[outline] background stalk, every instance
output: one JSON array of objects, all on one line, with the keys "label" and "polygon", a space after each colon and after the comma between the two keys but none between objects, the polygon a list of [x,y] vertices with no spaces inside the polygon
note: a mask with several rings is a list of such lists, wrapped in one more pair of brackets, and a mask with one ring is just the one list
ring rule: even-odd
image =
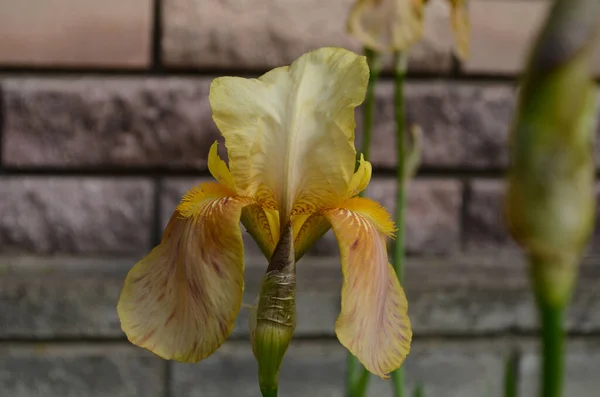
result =
[{"label": "background stalk", "polygon": [[518,389],[519,369],[520,355],[517,349],[511,353],[511,354],[507,359],[505,364],[504,385],[504,397],[518,397]]},{"label": "background stalk", "polygon": [[[406,122],[405,117],[404,84],[407,68],[407,55],[401,51],[396,54],[395,77],[395,109],[396,131],[397,157],[397,187],[395,223],[397,228],[396,237],[392,244],[393,259],[392,264],[400,283],[403,284],[405,259],[405,215],[407,182],[406,161],[406,135],[405,130]],[[404,383],[404,368],[402,366],[391,374],[394,393],[394,397],[404,397],[405,386]]]},{"label": "background stalk", "polygon": [[548,284],[547,269],[562,265],[557,263],[552,263],[547,260],[529,257],[531,277],[541,324],[541,353],[542,361],[541,365],[542,373],[540,380],[540,397],[558,397],[562,396],[564,373],[565,345],[564,315],[569,299],[562,302],[553,301],[547,297]]},{"label": "background stalk", "polygon": [[370,150],[372,137],[373,119],[374,121],[375,90],[381,69],[379,54],[369,48],[365,48],[364,52],[366,56],[370,71],[370,77],[368,83],[366,95],[364,103],[363,122],[363,133],[362,146],[360,152],[364,155],[364,159],[368,161],[370,160]]},{"label": "background stalk", "polygon": [[590,67],[600,28],[600,0],[555,0],[533,47],[522,82],[510,136],[510,163],[505,203],[507,224],[512,235],[528,255],[531,283],[536,298],[541,326],[541,348],[540,397],[562,397],[565,351],[564,312],[570,303],[577,279],[579,263],[593,230],[596,208],[595,192],[594,139],[596,112],[596,89]]},{"label": "background stalk", "polygon": [[[366,56],[370,71],[370,75],[364,104],[363,119],[363,135],[361,151],[356,155],[364,154],[364,159],[370,161],[370,152],[374,114],[375,96],[375,89],[380,73],[381,68],[379,55],[374,51],[365,47],[364,52]],[[346,376],[346,393],[347,397],[364,397],[367,389],[370,374],[362,365],[354,355],[348,353]],[[359,196],[364,196],[364,190]]]},{"label": "background stalk", "polygon": [[565,334],[563,326],[564,308],[559,308],[547,307],[542,304],[540,307],[540,311],[542,326],[542,332],[543,376],[540,395],[543,397],[558,397],[562,396],[564,372],[564,346]]}]

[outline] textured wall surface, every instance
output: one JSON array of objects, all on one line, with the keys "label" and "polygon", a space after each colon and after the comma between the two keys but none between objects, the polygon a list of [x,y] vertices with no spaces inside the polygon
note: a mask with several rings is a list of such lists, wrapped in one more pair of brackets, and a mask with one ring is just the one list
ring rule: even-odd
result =
[{"label": "textured wall surface", "polygon": [[[345,34],[345,19],[352,0],[105,0],[0,0],[0,356],[0,397],[191,397],[258,396],[256,368],[248,339],[248,312],[243,308],[230,341],[213,356],[197,365],[170,363],[129,344],[121,330],[115,308],[125,274],[132,265],[159,241],[162,230],[185,190],[210,177],[205,166],[209,146],[221,136],[212,121],[207,91],[213,77],[225,74],[256,76],[276,66],[288,64],[302,53],[323,46],[341,46],[360,52],[360,45]],[[523,396],[534,395],[537,385],[536,314],[522,255],[507,233],[502,217],[503,174],[507,164],[507,132],[514,110],[518,78],[529,47],[550,3],[546,0],[472,0],[469,5],[472,17],[472,57],[462,63],[452,56],[446,1],[431,0],[426,13],[425,39],[411,51],[406,97],[408,121],[424,128],[423,164],[409,191],[407,223],[408,261],[405,284],[415,336],[413,350],[406,362],[409,386],[423,381],[428,397],[499,397],[504,359],[513,348],[521,349],[520,388]],[[298,264],[298,324],[295,339],[282,365],[281,396],[343,397],[345,352],[334,335],[334,322],[339,311],[341,278],[336,240],[329,231]],[[570,335],[566,396],[597,397],[600,384],[600,234],[594,234],[566,324]],[[371,160],[375,168],[368,195],[395,210],[393,87],[388,73],[376,88],[376,118]],[[255,299],[266,262],[251,239],[245,236],[247,254],[245,303]],[[392,388],[388,382],[373,378],[370,396],[384,396]],[[357,146],[363,139],[358,111]],[[593,67],[600,77],[600,54]]]}]

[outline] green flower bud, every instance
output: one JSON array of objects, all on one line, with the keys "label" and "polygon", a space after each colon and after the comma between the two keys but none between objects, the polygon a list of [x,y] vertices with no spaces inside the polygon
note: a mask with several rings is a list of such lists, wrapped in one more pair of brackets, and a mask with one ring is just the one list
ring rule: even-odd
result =
[{"label": "green flower bud", "polygon": [[593,229],[595,210],[593,145],[596,102],[595,87],[589,70],[595,36],[598,30],[597,20],[600,9],[600,2],[582,0],[558,1],[537,41],[520,93],[516,116],[510,138],[511,153],[506,200],[506,216],[510,231],[515,239],[531,257],[533,279],[537,294],[548,306],[561,307],[569,301],[577,273],[577,265]]},{"label": "green flower bud", "polygon": [[259,383],[263,396],[277,396],[279,370],[286,351],[292,338],[296,323],[295,295],[296,289],[296,270],[292,228],[290,223],[286,228],[275,250],[266,273],[262,281],[257,304],[250,317],[250,328],[253,351],[259,367]]}]

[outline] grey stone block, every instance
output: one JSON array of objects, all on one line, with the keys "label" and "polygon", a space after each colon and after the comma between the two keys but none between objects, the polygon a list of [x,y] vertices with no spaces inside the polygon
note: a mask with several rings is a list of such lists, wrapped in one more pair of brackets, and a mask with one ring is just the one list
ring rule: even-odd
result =
[{"label": "grey stone block", "polygon": [[466,249],[470,251],[477,251],[482,252],[488,250],[509,249],[516,250],[520,249],[512,239],[508,231],[504,217],[503,204],[503,200],[505,188],[505,184],[503,180],[481,179],[470,181],[468,188],[469,192],[466,204],[466,214],[464,222],[464,234]]},{"label": "grey stone block", "polygon": [[[434,341],[413,343],[413,348],[405,363],[407,384],[409,391],[418,382],[424,382],[426,395],[452,397],[479,397],[490,391],[489,397],[501,396],[500,388],[502,372],[502,358],[504,343],[475,342],[469,343]],[[178,397],[190,397],[200,395],[209,397],[234,396],[258,396],[260,392],[257,377],[257,368],[249,343],[226,343],[211,357],[197,365],[175,364],[173,372],[172,395]],[[280,374],[279,389],[281,395],[290,396],[343,397],[344,393],[346,351],[338,342],[314,340],[310,341],[293,341],[284,359]],[[384,380],[371,376],[368,396],[391,395],[391,380]]]},{"label": "grey stone block", "polygon": [[[509,84],[486,83],[460,83],[443,81],[412,82],[406,85],[405,92],[407,126],[417,124],[422,128],[423,136],[422,168],[469,168],[480,169],[505,167],[507,163],[507,147],[508,130],[513,114],[515,96],[513,88]],[[394,115],[394,89],[391,83],[383,82],[378,85],[376,93],[375,116],[371,160],[376,167],[394,168],[396,164],[396,127]],[[358,140],[361,141],[362,121],[359,121]]]},{"label": "grey stone block", "polygon": [[152,219],[153,183],[146,178],[62,177],[15,177],[0,177],[0,249],[4,252],[105,254],[131,254],[143,252],[149,248],[153,224]]},{"label": "grey stone block", "polygon": [[163,397],[165,392],[165,369],[166,363],[144,351],[124,344],[80,344],[62,345],[40,344],[12,345],[4,343],[0,345],[1,359],[0,364],[0,388],[2,396],[20,397]]},{"label": "grey stone block", "polygon": [[[14,168],[83,168],[118,167],[189,169],[205,170],[209,147],[220,135],[212,120],[208,97],[209,79],[171,78],[162,79],[116,78],[51,79],[47,78],[10,78],[4,80],[4,136],[3,156],[5,165]],[[507,158],[506,141],[514,104],[513,88],[505,84],[439,82],[409,82],[406,87],[407,121],[422,126],[424,133],[422,164],[423,168],[497,168],[505,166]],[[396,163],[393,87],[389,82],[382,82],[377,89],[376,117],[371,160],[376,167],[394,168]],[[357,120],[357,148],[361,148],[362,122]],[[356,113],[360,120],[360,108]]]},{"label": "grey stone block", "polygon": [[[168,67],[181,68],[248,70],[264,70],[289,64],[304,53],[325,46],[343,47],[361,53],[361,43],[347,35],[345,25],[353,0],[332,0],[325,3],[315,0],[305,1],[301,3],[285,0],[245,2],[239,1],[205,3],[201,0],[168,0],[163,2],[163,20],[162,58]],[[410,66],[412,71],[427,72],[449,72],[452,64],[451,42],[447,40],[450,22],[448,16],[447,7],[429,7],[425,15],[425,32],[423,40],[412,48],[410,54]]]},{"label": "grey stone block", "polygon": [[196,169],[205,169],[209,146],[220,136],[212,121],[208,98],[209,80],[179,79],[175,78],[159,79],[131,78],[92,78],[74,79],[26,78],[22,79],[7,79],[3,81],[4,123],[4,135],[3,156],[5,165],[12,167],[92,168],[112,167],[177,168],[188,167]]},{"label": "grey stone block", "polygon": [[[125,275],[138,258],[126,260],[59,257],[46,259],[37,257],[11,257],[2,256],[0,262],[0,339],[105,338],[124,338],[116,312],[116,306]],[[408,258],[405,285],[409,306],[409,315],[416,335],[476,335],[509,332],[533,332],[537,327],[535,305],[529,287],[526,268],[520,255],[495,253],[487,256],[478,255],[429,258]],[[297,317],[296,337],[333,336],[334,324],[339,311],[341,280],[339,258],[319,258],[306,256],[298,264]],[[567,326],[569,331],[580,333],[600,332],[600,257],[591,257],[582,264],[580,278],[568,317]],[[251,304],[257,298],[259,284],[268,264],[263,257],[247,257],[246,265],[244,302]],[[248,338],[248,309],[241,309],[232,338]]]}]

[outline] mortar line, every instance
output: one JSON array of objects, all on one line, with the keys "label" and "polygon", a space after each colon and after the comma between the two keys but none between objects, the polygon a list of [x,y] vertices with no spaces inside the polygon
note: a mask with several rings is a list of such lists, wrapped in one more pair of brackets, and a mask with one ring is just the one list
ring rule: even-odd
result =
[{"label": "mortar line", "polygon": [[0,78],[0,175],[4,175],[4,148],[5,132],[4,134],[5,126],[5,120],[4,115],[5,111],[4,84]]},{"label": "mortar line", "polygon": [[[128,67],[111,67],[90,68],[80,67],[40,67],[24,65],[18,66],[0,66],[0,75],[6,75],[3,77],[38,77],[42,76],[47,78],[56,77],[104,77],[108,78],[112,77],[131,76],[165,78],[173,77],[206,78],[213,78],[217,76],[230,75],[245,77],[257,77],[269,71],[272,67],[260,68],[210,68],[198,66],[194,67],[165,66],[162,59],[161,43],[162,36],[155,36],[157,27],[162,35],[162,23],[158,21],[152,32],[150,68],[146,66],[132,68]],[[455,74],[451,70],[442,72],[408,71],[407,82],[427,82],[434,81],[488,83],[504,83],[513,84],[519,81],[519,75],[473,74]],[[380,82],[393,81],[393,72],[384,70],[380,77]],[[162,18],[162,10],[159,10],[157,18]],[[595,80],[600,83],[600,78]]]},{"label": "mortar line", "polygon": [[[539,334],[532,330],[525,331],[517,330],[492,331],[486,331],[475,333],[418,332],[413,335],[413,341],[423,341],[423,342],[440,340],[451,342],[471,342],[511,338],[516,339],[528,339],[537,340]],[[100,345],[131,344],[124,335],[117,337],[60,337],[48,338],[20,337],[0,338],[0,347],[9,345],[11,346],[44,344],[65,345],[77,345],[81,344]],[[337,339],[334,334],[328,334],[323,333],[311,335],[301,335],[295,336],[293,340],[297,341],[312,342],[310,341],[319,342],[336,341]],[[569,340],[595,340],[600,341],[600,329],[592,332],[571,331],[567,333]],[[250,343],[249,335],[236,335],[227,339],[230,342],[235,342]]]},{"label": "mortar line", "polygon": [[153,23],[151,35],[151,70],[155,72],[161,72],[163,68],[162,65],[162,45],[161,47],[163,31],[162,18],[162,0],[153,0]]}]

